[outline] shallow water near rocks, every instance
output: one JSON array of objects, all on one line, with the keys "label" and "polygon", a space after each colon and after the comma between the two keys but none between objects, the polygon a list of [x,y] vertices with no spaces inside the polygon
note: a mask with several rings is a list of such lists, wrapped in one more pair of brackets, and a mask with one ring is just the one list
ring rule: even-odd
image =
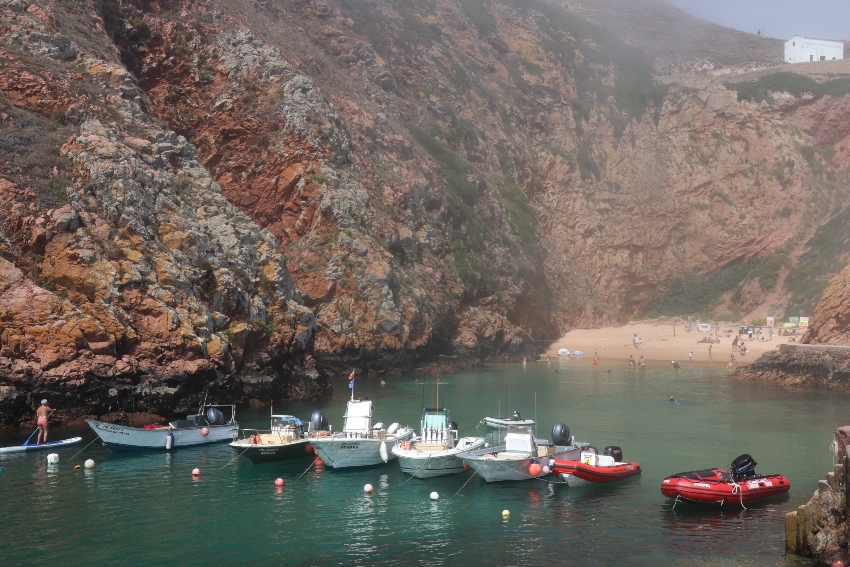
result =
[{"label": "shallow water near rocks", "polygon": [[[553,422],[565,421],[579,441],[622,447],[625,459],[639,461],[644,473],[636,479],[608,487],[575,489],[545,480],[489,484],[469,473],[423,480],[403,476],[396,462],[367,469],[317,470],[308,459],[254,466],[225,444],[155,454],[117,454],[96,443],[71,460],[94,436],[89,429],[53,428],[52,439],[84,435],[84,444],[59,450],[60,465],[48,469],[45,453],[0,457],[0,563],[7,565],[408,565],[533,565],[545,560],[555,565],[718,565],[789,566],[812,565],[809,560],[784,554],[784,513],[807,501],[834,463],[829,447],[835,427],[848,424],[847,395],[736,380],[718,368],[684,364],[678,371],[662,365],[631,372],[624,364],[571,360],[523,365],[485,366],[475,371],[441,376],[440,400],[467,436],[485,433],[474,425],[499,408],[520,409],[525,418],[537,415],[540,437],[550,437]],[[758,460],[757,472],[786,474],[792,486],[790,494],[742,506],[704,507],[673,503],[660,494],[661,479],[672,473],[712,466],[724,467],[745,451]],[[435,403],[435,378],[418,376],[391,378],[356,378],[356,395],[374,400],[374,421],[397,422],[418,427],[422,403]],[[349,392],[344,377],[336,379],[333,400],[311,404],[280,404],[274,409],[308,419],[312,409],[324,409],[335,429],[340,428]],[[243,427],[268,427],[268,409],[239,413]],[[0,445],[20,444],[30,432],[0,435]],[[72,469],[87,458],[97,461],[94,471]],[[362,494],[366,482],[376,486],[372,497]],[[283,477],[286,485],[278,491],[274,478]],[[203,472],[195,481],[190,474],[196,466]],[[439,502],[429,501],[431,491],[439,492]]]}]

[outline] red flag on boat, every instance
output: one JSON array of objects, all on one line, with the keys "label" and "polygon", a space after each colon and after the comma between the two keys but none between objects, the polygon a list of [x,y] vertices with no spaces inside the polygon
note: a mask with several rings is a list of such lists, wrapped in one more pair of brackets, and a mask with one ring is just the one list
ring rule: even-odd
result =
[{"label": "red flag on boat", "polygon": [[350,374],[348,378],[349,380],[353,380],[355,377],[355,370],[353,369],[351,374]]}]

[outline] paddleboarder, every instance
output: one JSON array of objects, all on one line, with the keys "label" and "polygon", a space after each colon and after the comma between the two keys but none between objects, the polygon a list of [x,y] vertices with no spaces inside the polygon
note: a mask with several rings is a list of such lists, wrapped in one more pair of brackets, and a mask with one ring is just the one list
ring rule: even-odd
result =
[{"label": "paddleboarder", "polygon": [[[48,417],[54,410],[48,406],[48,399],[43,399],[40,406],[36,412],[38,430],[39,430],[37,441],[37,444],[47,443],[48,439],[49,422]],[[43,440],[41,439],[43,434]]]}]

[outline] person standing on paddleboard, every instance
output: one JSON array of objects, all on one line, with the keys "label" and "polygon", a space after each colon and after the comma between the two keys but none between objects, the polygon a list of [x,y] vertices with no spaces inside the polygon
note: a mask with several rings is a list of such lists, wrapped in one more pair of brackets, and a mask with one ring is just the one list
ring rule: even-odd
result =
[{"label": "person standing on paddleboard", "polygon": [[[36,410],[37,424],[39,430],[37,444],[47,443],[49,426],[48,417],[50,413],[54,411],[53,409],[49,407],[47,399],[42,399],[40,407]],[[42,439],[42,433],[44,438]]]}]

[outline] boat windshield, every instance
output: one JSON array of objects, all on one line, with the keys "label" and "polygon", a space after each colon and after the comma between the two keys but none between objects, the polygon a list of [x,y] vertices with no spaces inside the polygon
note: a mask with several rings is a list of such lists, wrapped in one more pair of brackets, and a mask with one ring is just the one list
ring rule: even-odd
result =
[{"label": "boat windshield", "polygon": [[271,423],[271,429],[281,429],[287,427],[294,427],[301,428],[302,422],[297,418],[293,416],[272,416]]},{"label": "boat windshield", "polygon": [[513,425],[507,427],[506,434],[527,435],[533,435],[532,428],[529,426],[519,426]]},{"label": "boat windshield", "polygon": [[424,410],[422,425],[423,429],[446,429],[448,426],[448,412],[444,409],[433,409],[429,408]]}]

